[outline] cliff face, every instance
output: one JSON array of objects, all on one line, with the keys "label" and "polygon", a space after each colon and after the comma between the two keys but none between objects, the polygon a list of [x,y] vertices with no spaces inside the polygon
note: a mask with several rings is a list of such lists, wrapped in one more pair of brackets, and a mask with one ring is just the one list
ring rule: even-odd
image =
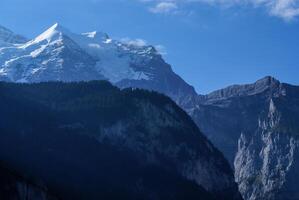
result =
[{"label": "cliff face", "polygon": [[281,123],[281,114],[276,109],[275,104],[271,98],[270,102],[268,115],[264,119],[259,121],[259,126],[256,132],[249,136],[242,133],[238,143],[238,149],[234,163],[236,180],[239,184],[240,191],[244,195],[245,199],[299,199],[299,191],[297,190],[296,181],[299,177],[298,169],[299,147],[298,133],[297,136],[287,130],[284,130]]},{"label": "cliff face", "polygon": [[254,84],[241,86],[233,86],[202,98],[202,103],[199,109],[192,113],[201,128],[230,161],[231,165],[235,167],[235,177],[236,181],[239,185],[239,189],[245,199],[253,200],[266,199],[298,199],[298,189],[295,188],[298,183],[299,134],[299,91],[298,87],[280,83],[271,77],[267,77]]},{"label": "cliff face", "polygon": [[56,198],[49,194],[49,193],[46,188],[40,187],[36,185],[30,183],[20,176],[19,176],[7,169],[2,167],[0,167],[0,199],[7,200],[57,200]]}]

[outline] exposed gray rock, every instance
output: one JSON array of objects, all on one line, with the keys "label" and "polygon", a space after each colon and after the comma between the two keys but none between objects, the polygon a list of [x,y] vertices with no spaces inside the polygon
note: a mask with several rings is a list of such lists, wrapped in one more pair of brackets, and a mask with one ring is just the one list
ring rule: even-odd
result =
[{"label": "exposed gray rock", "polygon": [[54,196],[50,194],[46,188],[32,184],[24,178],[9,170],[1,166],[0,167],[0,199],[7,200],[57,200]]},{"label": "exposed gray rock", "polygon": [[299,147],[299,111],[298,107],[299,99],[299,87],[281,83],[271,77],[267,77],[253,84],[229,87],[202,97],[198,109],[195,109],[191,114],[199,126],[208,137],[224,154],[229,160],[231,164],[235,169],[235,178],[244,199],[253,200],[299,199],[299,192],[297,188],[299,178],[298,173]]}]

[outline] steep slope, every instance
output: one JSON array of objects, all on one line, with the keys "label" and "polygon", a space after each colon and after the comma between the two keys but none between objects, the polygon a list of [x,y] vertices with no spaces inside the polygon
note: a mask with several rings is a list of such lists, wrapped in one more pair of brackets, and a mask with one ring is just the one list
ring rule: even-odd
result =
[{"label": "steep slope", "polygon": [[19,44],[24,43],[28,40],[25,37],[15,34],[10,30],[4,27],[0,26],[0,47],[4,45],[13,44]]},{"label": "steep slope", "polygon": [[22,200],[26,199],[35,200],[56,200],[56,198],[52,196],[52,195],[48,193],[47,189],[41,186],[38,186],[29,182],[25,179],[14,172],[13,172],[2,166],[0,166],[0,199],[7,200]]},{"label": "steep slope", "polygon": [[68,81],[91,80],[99,79],[103,77],[93,68],[96,62],[91,56],[81,49],[79,45],[77,44],[64,33],[64,29],[56,24],[34,39],[24,44],[16,45],[13,47],[4,47],[0,49],[2,55],[0,59],[0,66],[2,66],[0,70],[0,80],[19,82],[35,82],[55,80],[58,81]]},{"label": "steep slope", "polygon": [[201,129],[216,146],[223,152],[235,169],[235,176],[244,199],[254,200],[261,199],[299,199],[299,192],[297,188],[299,177],[298,171],[299,167],[299,139],[298,135],[299,131],[299,87],[283,84],[271,77],[266,77],[253,84],[232,86],[222,90],[217,91],[205,96],[201,96],[201,103],[198,108],[193,111],[192,115],[195,120]]},{"label": "steep slope", "polygon": [[170,66],[162,58],[153,46],[139,46],[123,43],[109,38],[106,33],[95,32],[75,34],[58,24],[56,24],[34,39],[24,44],[11,46],[10,44],[0,49],[0,80],[18,82],[39,82],[52,80],[59,81],[100,80],[108,80],[122,88],[131,87],[138,87],[146,89],[151,89],[166,94],[171,97],[177,102],[181,104],[188,105],[196,99],[196,94],[193,88],[172,71]]},{"label": "steep slope", "polygon": [[30,180],[45,186],[60,199],[115,199],[120,198],[127,199],[240,199],[230,166],[219,151],[203,136],[187,114],[168,98],[163,95],[141,90],[120,90],[106,82],[91,82],[89,83],[56,83],[22,84],[0,83],[0,108],[3,118],[0,122],[0,161]]}]

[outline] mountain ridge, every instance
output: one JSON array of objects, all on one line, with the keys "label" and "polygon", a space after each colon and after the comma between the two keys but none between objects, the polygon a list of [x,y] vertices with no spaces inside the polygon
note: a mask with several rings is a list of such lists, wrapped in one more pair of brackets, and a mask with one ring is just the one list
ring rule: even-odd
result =
[{"label": "mountain ridge", "polygon": [[[134,46],[110,39],[106,34],[100,34],[100,38],[94,39],[96,32],[81,34],[75,34],[71,33],[65,34],[69,45],[62,45],[58,42],[58,48],[43,44],[39,44],[33,47],[32,51],[27,52],[15,52],[18,46],[0,48],[0,80],[16,82],[20,82],[65,81],[108,80],[121,89],[130,88],[141,88],[159,92],[168,96],[184,109],[213,144],[220,149],[235,169],[235,178],[245,200],[259,200],[263,199],[272,200],[283,199],[287,196],[276,196],[282,191],[287,191],[291,194],[296,195],[296,190],[291,186],[296,184],[291,175],[298,177],[294,171],[298,168],[296,164],[297,154],[297,141],[299,104],[298,97],[298,87],[283,83],[270,76],[263,78],[252,84],[235,85],[204,95],[197,94],[192,86],[188,84],[178,75],[173,72],[170,66],[152,46]],[[287,176],[281,176],[278,172],[272,173],[270,167],[276,166],[270,163],[284,163],[279,170]],[[253,180],[257,182],[256,187],[250,186]],[[70,47],[62,53],[58,50]],[[32,52],[38,53],[36,57],[32,57]],[[246,159],[250,160],[250,163],[244,164]],[[263,167],[255,163],[263,163]],[[283,146],[289,146],[286,151]],[[259,152],[262,157],[253,152]],[[266,153],[264,149],[271,149]],[[290,160],[283,160],[286,156]],[[267,181],[274,184],[267,185]],[[23,70],[36,73],[27,73]],[[259,174],[262,169],[265,173]],[[272,176],[279,177],[274,180]],[[54,30],[59,25],[54,25]],[[9,72],[15,76],[9,76]]]},{"label": "mountain ridge", "polygon": [[[2,114],[6,116],[4,120],[0,121],[0,160],[5,162],[14,170],[34,181],[41,182],[60,199],[114,199],[119,196],[125,199],[185,199],[186,195],[191,199],[237,199],[242,199],[239,194],[229,165],[222,155],[200,132],[198,128],[188,115],[169,98],[161,94],[138,89],[131,89],[121,90],[105,81],[94,81],[90,82],[75,82],[69,83],[55,82],[24,84],[8,83],[0,82],[0,105]],[[20,116],[15,121],[15,115]]]},{"label": "mountain ridge", "polygon": [[211,99],[217,100],[217,99],[221,100],[231,98],[237,96],[246,96],[255,95],[263,92],[268,89],[277,89],[282,83],[274,77],[270,76],[266,76],[262,78],[253,83],[241,84],[236,84],[225,87],[225,88],[213,91],[205,95],[199,95],[202,100],[202,103]]},{"label": "mountain ridge", "polygon": [[235,177],[244,199],[253,200],[258,200],[262,199],[273,200],[295,199],[299,198],[298,192],[293,186],[297,184],[298,176],[297,169],[298,171],[299,145],[298,128],[299,116],[299,87],[288,84],[282,83],[271,77],[266,77],[252,84],[233,86],[215,92],[202,99],[197,108],[193,110],[192,116],[200,128],[207,136],[224,154],[235,170]]},{"label": "mountain ridge", "polygon": [[[77,81],[76,74],[81,74],[82,68],[86,68],[85,72],[86,76],[81,80],[107,80],[117,85],[122,88],[136,86],[161,92],[173,98],[177,103],[186,105],[190,102],[190,98],[195,100],[197,95],[193,87],[188,84],[176,74],[172,71],[171,66],[164,61],[162,57],[153,46],[138,46],[124,43],[110,39],[105,33],[100,33],[98,37],[93,37],[95,33],[76,34],[72,33],[58,24],[54,24],[50,28],[40,35],[26,43],[15,47],[4,47],[0,49],[0,55],[5,58],[0,59],[0,80],[19,82],[35,82],[52,80],[61,81]],[[59,71],[71,73],[69,80],[60,76]],[[64,53],[60,53],[67,45],[75,47]],[[65,45],[63,43],[64,40],[68,40]],[[72,63],[67,62],[71,59]]]}]

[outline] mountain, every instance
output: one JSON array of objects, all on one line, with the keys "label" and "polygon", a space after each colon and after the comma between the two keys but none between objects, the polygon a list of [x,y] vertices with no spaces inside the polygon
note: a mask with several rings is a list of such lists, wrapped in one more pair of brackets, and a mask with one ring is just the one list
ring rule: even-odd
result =
[{"label": "mountain", "polygon": [[15,44],[25,43],[28,40],[25,37],[15,34],[10,30],[4,27],[0,26],[0,48],[2,45]]},{"label": "mountain", "polygon": [[[153,199],[200,199],[204,200],[215,199],[241,199],[234,180],[232,171],[228,163],[220,152],[204,137],[190,117],[169,98],[158,93],[135,89],[120,90],[106,81],[100,82],[66,83],[52,82],[48,83],[30,84],[0,83],[0,108],[3,118],[0,122],[0,166],[15,172],[28,182],[38,186],[59,199]],[[13,176],[2,184],[11,185],[14,190],[19,187]]]},{"label": "mountain", "polygon": [[23,199],[38,200],[58,200],[52,195],[47,190],[47,189],[42,186],[40,186],[33,184],[29,181],[26,180],[26,179],[15,172],[8,169],[4,167],[0,166],[0,199],[9,200],[19,200]]},{"label": "mountain", "polygon": [[236,85],[217,91],[205,96],[200,96],[200,104],[192,113],[193,118],[197,123],[200,128],[215,145],[223,152],[235,169],[235,177],[244,199],[253,200],[265,199],[270,200],[292,200],[299,199],[299,191],[297,186],[299,178],[299,113],[299,87],[280,82],[272,77],[266,77],[253,84],[241,85]]},{"label": "mountain", "polygon": [[151,89],[166,94],[171,97],[177,102],[181,104],[189,104],[191,99],[195,100],[197,95],[194,89],[173,72],[170,66],[163,59],[153,46],[140,46],[124,43],[110,39],[107,34],[99,32],[95,32],[75,34],[58,24],[56,24],[34,39],[22,44],[0,48],[0,80],[4,81],[23,82],[37,82],[54,80],[59,81],[98,80],[108,80],[121,88],[132,87],[139,87],[147,89]]},{"label": "mountain", "polygon": [[[75,34],[58,24],[57,23],[39,36],[28,42],[0,47],[0,80],[14,82],[74,81],[107,80],[122,89],[129,87],[158,91],[170,97],[191,116],[194,121],[207,137],[224,155],[235,170],[235,177],[243,196],[247,200],[254,200],[267,199],[271,200],[282,199],[298,199],[297,189],[293,187],[297,185],[298,158],[297,147],[298,139],[292,134],[298,130],[298,87],[282,83],[271,77],[266,77],[252,84],[236,85],[204,95],[198,95],[192,86],[188,85],[185,81],[172,71],[171,66],[165,62],[153,46],[141,46],[124,43],[111,39],[106,33],[94,32]],[[274,131],[274,126],[281,127]],[[276,114],[270,114],[274,109]]]}]

